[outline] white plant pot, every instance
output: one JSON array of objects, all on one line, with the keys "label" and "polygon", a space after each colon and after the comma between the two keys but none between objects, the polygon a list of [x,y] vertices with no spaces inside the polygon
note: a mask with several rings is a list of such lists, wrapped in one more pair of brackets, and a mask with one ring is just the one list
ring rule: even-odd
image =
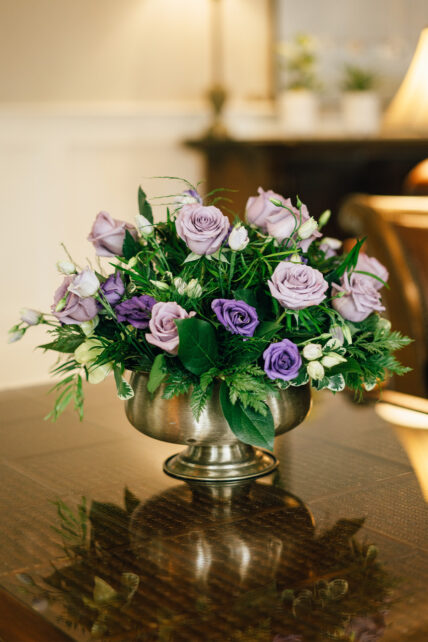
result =
[{"label": "white plant pot", "polygon": [[303,90],[287,90],[282,92],[278,98],[279,120],[281,129],[294,134],[306,135],[314,132],[318,122],[318,97],[314,92],[302,89]]},{"label": "white plant pot", "polygon": [[380,122],[380,102],[378,94],[372,91],[350,91],[343,94],[342,99],[342,110],[344,127],[347,132],[351,134],[364,135],[374,135],[379,132]]}]

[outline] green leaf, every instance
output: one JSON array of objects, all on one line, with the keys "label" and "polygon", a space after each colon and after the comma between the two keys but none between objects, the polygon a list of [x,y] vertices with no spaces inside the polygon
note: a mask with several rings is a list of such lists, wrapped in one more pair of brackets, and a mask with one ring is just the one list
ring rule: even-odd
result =
[{"label": "green leaf", "polygon": [[194,318],[190,318],[175,321],[178,329],[179,337],[179,344],[178,355],[186,369],[196,375],[199,375],[211,368],[216,366],[216,362],[218,354],[216,337],[214,328],[209,322]]},{"label": "green leaf", "polygon": [[110,603],[115,600],[118,596],[117,592],[114,588],[101,578],[95,575],[94,580],[93,598],[96,604],[106,604]]},{"label": "green leaf", "polygon": [[63,353],[73,353],[79,345],[85,341],[85,336],[73,333],[69,336],[62,336],[58,338],[54,341],[37,347],[46,350],[52,350]]},{"label": "green leaf", "polygon": [[130,384],[124,379],[122,375],[121,368],[115,365],[114,370],[114,374],[117,390],[118,397],[122,400],[126,400],[134,397],[134,392]]},{"label": "green leaf", "polygon": [[199,255],[195,253],[191,252],[186,258],[183,262],[183,264],[191,262],[196,261],[202,258],[202,255]]},{"label": "green leaf", "polygon": [[220,388],[220,401],[223,413],[233,433],[243,442],[252,445],[272,450],[274,441],[274,424],[272,415],[270,409],[266,406],[268,411],[265,416],[256,412],[250,407],[244,408],[239,399],[234,404],[230,401],[228,385],[224,381]]},{"label": "green leaf", "polygon": [[140,186],[138,190],[138,203],[139,211],[140,215],[144,216],[151,223],[153,223],[153,216],[152,209],[150,205],[147,200],[146,194]]},{"label": "green leaf", "polygon": [[236,300],[241,300],[251,306],[255,308],[257,307],[257,299],[254,290],[248,289],[239,289],[233,291],[233,295]]},{"label": "green leaf", "polygon": [[304,367],[300,369],[298,376],[294,379],[290,381],[290,385],[295,387],[300,386],[306,384],[309,380],[309,376],[305,367]]},{"label": "green leaf", "polygon": [[147,384],[147,388],[150,393],[153,394],[161,384],[167,375],[167,372],[164,354],[160,354],[156,356],[154,361],[149,375],[149,379]]},{"label": "green leaf", "polygon": [[255,337],[262,337],[267,340],[270,339],[280,330],[281,326],[275,321],[262,321],[256,329],[255,332]]},{"label": "green leaf", "polygon": [[141,247],[137,241],[133,237],[127,228],[125,231],[125,236],[122,248],[122,253],[125,259],[129,260],[137,254],[141,249]]},{"label": "green leaf", "polygon": [[328,389],[334,392],[340,392],[344,390],[345,386],[345,380],[343,374],[340,373],[335,375],[331,376],[328,377]]},{"label": "green leaf", "polygon": [[213,387],[209,386],[205,389],[200,386],[194,386],[193,389],[190,400],[190,404],[193,415],[198,422],[202,413],[205,408],[207,402],[212,393],[212,388]]}]

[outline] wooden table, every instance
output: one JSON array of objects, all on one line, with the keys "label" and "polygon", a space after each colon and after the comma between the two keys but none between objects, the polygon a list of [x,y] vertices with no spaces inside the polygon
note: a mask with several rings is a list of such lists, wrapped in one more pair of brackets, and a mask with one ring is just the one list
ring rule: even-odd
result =
[{"label": "wooden table", "polygon": [[[384,641],[428,641],[427,576],[427,511],[416,478],[391,428],[379,419],[370,405],[356,406],[344,395],[318,394],[311,416],[304,425],[277,440],[275,450],[281,461],[279,473],[255,484],[250,493],[231,505],[212,504],[205,496],[193,497],[187,487],[161,473],[161,462],[178,447],[154,441],[138,433],[128,424],[110,381],[87,388],[86,418],[82,424],[68,411],[56,425],[42,420],[53,402],[42,386],[1,393],[0,483],[0,639],[4,642],[74,640],[201,642],[280,642],[326,640],[326,631],[359,630],[357,640],[379,639],[361,635],[363,628],[380,633],[385,623]],[[90,515],[85,538],[74,520],[83,495]],[[60,500],[66,521],[59,519],[54,502]],[[81,535],[63,529],[64,539],[55,529],[62,525]]]}]

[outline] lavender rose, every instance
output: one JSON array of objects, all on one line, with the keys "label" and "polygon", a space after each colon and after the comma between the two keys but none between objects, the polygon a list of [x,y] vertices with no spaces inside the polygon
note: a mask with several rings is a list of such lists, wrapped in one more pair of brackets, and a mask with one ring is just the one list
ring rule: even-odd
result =
[{"label": "lavender rose", "polygon": [[284,339],[280,342],[270,344],[263,354],[264,360],[264,370],[270,379],[280,379],[288,381],[293,379],[298,375],[302,360],[297,345],[288,339]]},{"label": "lavender rose", "polygon": [[218,319],[231,333],[251,337],[253,336],[259,321],[256,309],[245,302],[241,300],[225,299],[214,299],[211,306]]},{"label": "lavender rose", "polygon": [[114,219],[106,212],[103,211],[98,213],[87,240],[93,243],[98,256],[122,256],[122,249],[126,231],[127,229],[136,241],[138,237],[137,229],[132,225],[120,220]]},{"label": "lavender rose", "polygon": [[229,234],[229,221],[216,206],[204,206],[197,203],[184,205],[181,209],[176,220],[176,230],[179,237],[182,238],[191,251],[199,255],[209,255],[215,253],[220,247],[222,243]]},{"label": "lavender rose", "polygon": [[[109,304],[113,306],[119,303],[125,292],[125,286],[119,272],[116,272],[108,277],[106,281],[101,285],[101,290],[105,298]],[[101,308],[102,306],[100,303],[99,305]]]},{"label": "lavender rose", "polygon": [[328,284],[320,271],[307,265],[295,263],[287,261],[283,261],[276,267],[268,284],[272,296],[277,299],[284,308],[288,308],[294,310],[300,310],[310,306],[320,304],[326,297],[325,293],[328,288]]},{"label": "lavender rose", "polygon": [[151,332],[145,335],[148,342],[162,349],[171,354],[176,355],[178,351],[179,340],[178,331],[175,320],[193,317],[197,313],[193,312],[188,313],[182,307],[175,302],[159,302],[154,305],[152,309],[152,315],[149,326]]},{"label": "lavender rose", "polygon": [[374,284],[375,280],[367,276],[353,272],[350,276],[346,271],[341,280],[340,284],[333,284],[332,295],[334,297],[340,292],[346,293],[338,298],[333,298],[332,305],[341,315],[345,319],[355,322],[359,322],[365,319],[374,311],[384,311],[385,307],[381,303],[380,295],[377,288]]},{"label": "lavender rose", "polygon": [[[298,228],[308,223],[311,219],[306,205],[302,203],[301,210],[293,206],[290,199],[283,201],[288,209],[282,208],[276,213],[269,216],[267,220],[267,233],[280,242],[286,239],[298,237]],[[306,253],[310,245],[316,238],[320,238],[322,235],[316,228],[309,237],[298,240],[298,246]]]},{"label": "lavender rose", "polygon": [[258,192],[259,196],[252,196],[247,200],[246,209],[246,219],[249,224],[255,225],[261,228],[263,232],[267,233],[267,220],[273,215],[283,212],[283,209],[273,204],[270,199],[273,198],[287,205],[290,200],[286,201],[282,195],[278,194],[271,190],[264,191],[263,188],[259,187]]},{"label": "lavender rose", "polygon": [[[362,271],[370,273],[382,279],[382,281],[387,282],[389,274],[386,268],[374,257],[369,257],[367,254],[360,252],[355,270]],[[371,281],[373,286],[378,290],[383,287],[383,283],[376,279],[368,276]]]},{"label": "lavender rose", "polygon": [[87,297],[83,298],[73,293],[68,290],[75,277],[66,276],[61,285],[56,291],[54,295],[54,301],[51,309],[54,316],[63,324],[77,324],[92,320],[97,314],[97,304],[95,299],[91,297]]},{"label": "lavender rose", "polygon": [[139,329],[144,329],[148,327],[152,309],[157,301],[154,298],[148,295],[139,295],[120,303],[115,307],[115,311],[118,321],[129,324]]}]

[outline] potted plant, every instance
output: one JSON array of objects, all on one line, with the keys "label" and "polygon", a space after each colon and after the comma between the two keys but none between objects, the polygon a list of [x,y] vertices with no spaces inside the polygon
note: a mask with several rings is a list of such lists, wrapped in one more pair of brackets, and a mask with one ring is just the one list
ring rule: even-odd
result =
[{"label": "potted plant", "polygon": [[316,75],[316,53],[313,41],[307,34],[297,34],[293,42],[289,44],[285,43],[278,46],[279,66],[284,71],[285,81],[285,87],[280,93],[278,98],[279,118],[280,126],[288,132],[301,135],[312,133],[316,128],[318,116],[318,97],[316,91],[319,87]]},{"label": "potted plant", "polygon": [[376,83],[376,75],[370,70],[361,68],[354,65],[346,65],[344,69],[342,105],[343,121],[345,129],[348,133],[361,135],[374,135],[379,131],[380,119],[380,102],[378,93],[375,91]]},{"label": "potted plant", "polygon": [[[187,451],[166,461],[165,470],[171,475],[200,482],[250,479],[272,471],[277,461],[271,452],[275,435],[295,427],[305,418],[310,406],[309,386],[339,392],[347,386],[358,393],[385,379],[386,371],[401,374],[407,371],[391,353],[411,341],[391,329],[390,323],[379,315],[384,310],[379,293],[389,274],[376,259],[361,252],[362,240],[347,254],[338,254],[340,243],[320,233],[330,214],[324,211],[317,222],[298,198],[295,204],[270,190],[248,198],[245,224],[237,218],[232,223],[217,206],[223,201],[217,189],[203,199],[194,186],[175,198],[163,222],[154,222],[151,205],[140,187],[135,226],[99,212],[88,237],[100,259],[97,269],[77,265],[70,256],[57,265],[64,279],[55,293],[50,315],[27,309],[10,332],[10,341],[19,340],[31,326],[42,323],[47,327],[51,340],[39,347],[63,357],[52,371],[63,378],[55,387],[58,393],[52,416],[55,420],[70,402],[83,414],[83,379],[95,385],[113,372],[119,397],[125,400],[128,418],[137,429],[157,439],[188,445]],[[132,372],[130,383],[123,377],[125,370]]]}]

